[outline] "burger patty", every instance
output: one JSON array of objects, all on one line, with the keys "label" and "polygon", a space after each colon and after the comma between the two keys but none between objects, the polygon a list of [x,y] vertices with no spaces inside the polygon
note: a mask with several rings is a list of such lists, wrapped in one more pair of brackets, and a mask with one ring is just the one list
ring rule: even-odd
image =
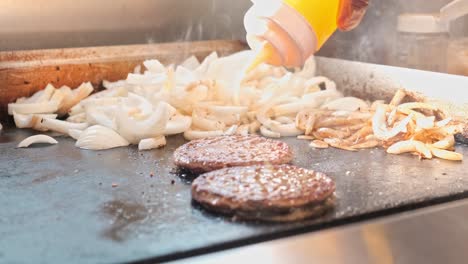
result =
[{"label": "burger patty", "polygon": [[229,167],[268,164],[283,164],[288,163],[293,159],[293,155],[289,146],[283,142],[252,135],[246,136],[235,135],[231,136],[226,136],[194,140],[178,148],[174,154],[174,161],[177,166],[187,169],[195,173],[202,173]]},{"label": "burger patty", "polygon": [[463,128],[463,129],[460,134],[456,135],[456,139],[461,143],[468,144],[468,122],[466,122],[462,124]]},{"label": "burger patty", "polygon": [[320,215],[333,206],[335,186],[334,182],[324,174],[290,165],[263,165],[259,166],[235,167],[223,169],[203,174],[192,182],[192,198],[208,210],[228,215],[233,215],[241,219],[273,221],[294,221]]}]

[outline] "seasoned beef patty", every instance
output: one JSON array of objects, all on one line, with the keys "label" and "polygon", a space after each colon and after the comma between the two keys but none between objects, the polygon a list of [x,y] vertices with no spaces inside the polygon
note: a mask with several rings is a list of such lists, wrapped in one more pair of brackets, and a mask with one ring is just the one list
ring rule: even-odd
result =
[{"label": "seasoned beef patty", "polygon": [[195,173],[202,173],[228,167],[268,164],[283,164],[288,163],[292,160],[293,156],[291,149],[286,143],[279,141],[253,135],[247,136],[233,135],[235,136],[226,136],[194,140],[178,148],[174,154],[174,160],[176,165],[189,170]]},{"label": "seasoned beef patty", "polygon": [[456,139],[461,143],[468,144],[468,122],[466,122],[462,124],[463,128],[462,132],[460,134],[456,135]]},{"label": "seasoned beef patty", "polygon": [[228,215],[232,215],[242,219],[273,221],[294,221],[320,215],[333,205],[335,186],[334,182],[324,174],[290,165],[264,165],[260,166],[236,167],[222,169],[204,174],[192,182],[192,198],[208,210]]}]

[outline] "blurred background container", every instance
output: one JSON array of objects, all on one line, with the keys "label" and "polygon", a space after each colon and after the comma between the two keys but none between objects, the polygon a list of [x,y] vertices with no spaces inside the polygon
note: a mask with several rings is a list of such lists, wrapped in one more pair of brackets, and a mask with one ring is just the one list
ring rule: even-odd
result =
[{"label": "blurred background container", "polygon": [[[131,44],[193,40],[228,39],[244,39],[243,16],[251,4],[249,0],[97,0],[1,0],[0,5],[0,50],[12,50]],[[394,57],[397,46],[397,18],[399,14],[411,12],[436,12],[451,0],[371,0],[371,7],[361,26],[354,31],[345,33],[337,32],[318,54],[324,56],[375,63],[395,65]],[[454,22],[450,34],[451,38],[468,37],[468,17]],[[461,52],[448,52],[453,56]]]},{"label": "blurred background container", "polygon": [[448,50],[448,72],[452,74],[463,75],[468,76],[468,38],[459,38],[461,39],[456,39],[450,42]]}]

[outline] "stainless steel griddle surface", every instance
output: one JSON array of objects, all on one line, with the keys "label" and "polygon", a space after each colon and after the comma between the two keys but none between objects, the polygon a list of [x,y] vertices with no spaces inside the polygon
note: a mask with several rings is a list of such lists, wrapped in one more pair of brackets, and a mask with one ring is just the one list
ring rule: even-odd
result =
[{"label": "stainless steel griddle surface", "polygon": [[[180,136],[169,138],[167,148],[140,153],[135,147],[122,148],[98,152],[75,149],[72,139],[58,138],[59,145],[35,147],[28,149],[15,149],[18,142],[30,135],[31,131],[8,129],[0,135],[0,263],[104,263],[148,260],[159,261],[173,259],[320,229],[441,202],[468,197],[468,164],[438,160],[422,161],[412,155],[392,156],[379,149],[367,150],[354,153],[334,149],[316,150],[309,148],[307,142],[291,138],[284,140],[293,147],[295,154],[295,164],[325,172],[336,181],[338,201],[336,209],[320,219],[288,224],[241,223],[207,213],[191,204],[190,189],[190,177],[176,172],[172,163],[172,152],[185,141]],[[458,150],[468,157],[468,147],[459,145]]]}]

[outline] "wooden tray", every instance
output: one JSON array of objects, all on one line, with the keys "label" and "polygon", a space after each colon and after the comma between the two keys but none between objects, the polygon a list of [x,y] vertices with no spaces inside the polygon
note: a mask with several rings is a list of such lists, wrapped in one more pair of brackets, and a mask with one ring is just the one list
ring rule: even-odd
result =
[{"label": "wooden tray", "polygon": [[57,87],[65,85],[75,88],[84,82],[90,81],[97,90],[104,80],[115,81],[126,78],[127,74],[146,59],[156,58],[166,64],[180,62],[189,56],[194,55],[201,59],[205,57],[210,53],[215,51],[222,55],[230,54],[245,49],[246,45],[239,41],[216,40],[211,41],[138,45],[115,46],[80,48],[22,51],[0,52],[0,120],[7,120],[7,104],[15,101],[18,97],[29,96],[51,83]]}]

